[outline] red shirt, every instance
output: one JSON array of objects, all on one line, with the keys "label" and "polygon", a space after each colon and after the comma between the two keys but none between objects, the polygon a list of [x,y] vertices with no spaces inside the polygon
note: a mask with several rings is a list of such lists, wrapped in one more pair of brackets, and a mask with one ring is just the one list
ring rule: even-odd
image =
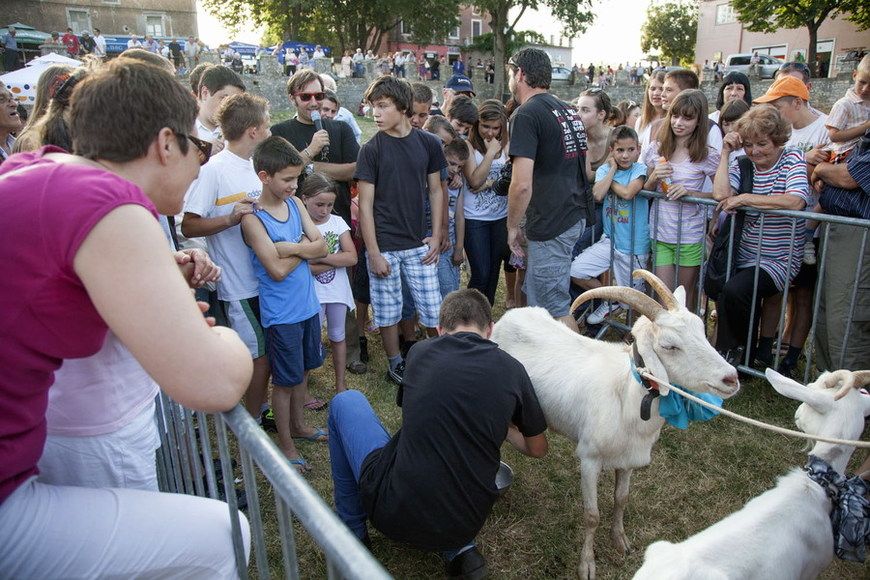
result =
[{"label": "red shirt", "polygon": [[66,46],[68,54],[72,56],[76,56],[79,52],[79,40],[77,36],[70,32],[68,32],[63,35],[61,39],[62,43]]},{"label": "red shirt", "polygon": [[113,209],[126,204],[140,205],[157,215],[152,203],[138,187],[114,174],[96,168],[56,163],[42,158],[45,153],[62,151],[54,146],[36,152],[14,155],[0,166],[0,263],[4,266],[0,280],[0,446],[0,504],[25,480],[38,472],[36,466],[45,442],[47,395],[55,371],[64,359],[91,356],[102,346],[107,329],[73,268],[73,262],[79,247],[95,225]]}]

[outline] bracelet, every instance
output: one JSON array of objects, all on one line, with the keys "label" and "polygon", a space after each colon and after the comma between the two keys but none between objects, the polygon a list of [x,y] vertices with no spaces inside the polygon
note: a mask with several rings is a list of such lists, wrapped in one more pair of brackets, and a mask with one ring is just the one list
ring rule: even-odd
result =
[{"label": "bracelet", "polygon": [[302,151],[303,154],[307,157],[309,161],[312,161],[314,159],[308,151],[306,146]]}]

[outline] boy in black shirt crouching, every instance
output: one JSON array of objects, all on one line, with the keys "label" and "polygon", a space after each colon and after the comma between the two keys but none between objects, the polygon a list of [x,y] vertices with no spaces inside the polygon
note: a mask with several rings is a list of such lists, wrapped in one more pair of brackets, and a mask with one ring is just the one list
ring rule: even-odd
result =
[{"label": "boy in black shirt crouching", "polygon": [[483,526],[496,499],[495,475],[499,467],[501,443],[506,439],[526,456],[541,457],[547,453],[546,422],[524,366],[489,340],[493,325],[490,306],[484,295],[471,288],[450,293],[441,305],[437,337],[418,344],[410,350],[400,396],[403,412],[403,427],[391,438],[360,391],[346,391],[335,396],[330,404],[329,443],[337,514],[360,539],[367,540],[366,519],[389,538],[443,554],[449,577],[483,578],[487,567],[475,544],[475,537]]}]

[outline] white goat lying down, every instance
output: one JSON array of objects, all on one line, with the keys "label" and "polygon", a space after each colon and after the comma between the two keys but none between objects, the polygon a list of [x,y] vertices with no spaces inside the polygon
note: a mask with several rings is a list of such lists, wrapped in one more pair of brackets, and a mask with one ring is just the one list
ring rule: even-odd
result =
[{"label": "white goat lying down", "polygon": [[[615,498],[611,535],[616,548],[623,553],[630,549],[623,524],[632,470],[650,464],[652,446],[658,440],[664,421],[658,414],[658,399],[653,400],[649,420],[642,420],[640,413],[642,401],[647,394],[646,388],[633,378],[631,367],[632,348],[626,344],[600,341],[577,335],[540,308],[522,308],[508,311],[495,326],[492,339],[524,365],[530,377],[550,428],[578,443],[575,454],[579,458],[585,517],[585,535],[579,572],[581,578],[595,578],[594,535],[599,522],[597,483],[601,469],[616,469]],[[632,329],[636,347],[645,368],[657,377],[692,390],[728,398],[739,391],[738,374],[707,341],[702,320],[685,308],[685,293],[681,287],[671,294],[663,282],[647,271],[637,269],[634,276],[641,276],[656,290],[666,307],[640,292],[625,287],[605,287],[585,292],[572,304],[572,311],[581,303],[593,298],[610,299],[628,304],[640,314]],[[670,389],[660,385],[660,393],[665,396]]]},{"label": "white goat lying down", "polygon": [[[834,542],[830,515],[832,504],[823,488],[799,468],[780,478],[776,487],[749,501],[742,509],[678,544],[662,541],[651,544],[645,552],[645,562],[635,576],[634,580],[735,579],[795,580],[816,578],[830,563],[834,554]],[[857,440],[864,429],[864,417],[870,414],[870,396],[857,389],[870,382],[870,371],[826,373],[806,387],[768,369],[765,376],[781,395],[803,402],[795,412],[796,425],[806,433],[834,438]],[[824,460],[842,475],[855,447],[819,443],[815,444],[810,453]],[[844,387],[836,394],[830,388],[842,383]]]}]

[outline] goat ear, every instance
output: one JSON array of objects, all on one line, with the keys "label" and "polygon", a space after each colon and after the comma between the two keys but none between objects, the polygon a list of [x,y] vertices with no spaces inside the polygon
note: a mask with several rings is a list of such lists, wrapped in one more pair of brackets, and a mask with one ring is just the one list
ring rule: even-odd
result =
[{"label": "goat ear", "polygon": [[673,293],[674,297],[680,305],[684,308],[686,307],[686,292],[683,286],[678,286]]},{"label": "goat ear", "polygon": [[818,412],[823,414],[828,412],[832,409],[834,401],[832,395],[813,388],[809,388],[791,379],[780,374],[772,369],[769,368],[765,370],[765,375],[768,381],[778,393],[788,398],[806,403]]},{"label": "goat ear", "polygon": [[[656,338],[653,332],[641,332],[636,338],[638,351],[644,361],[645,368],[651,373],[657,377],[668,382],[670,381],[668,374],[655,351],[653,345]],[[665,385],[659,384],[659,391],[662,396],[669,394],[669,388]]]}]

